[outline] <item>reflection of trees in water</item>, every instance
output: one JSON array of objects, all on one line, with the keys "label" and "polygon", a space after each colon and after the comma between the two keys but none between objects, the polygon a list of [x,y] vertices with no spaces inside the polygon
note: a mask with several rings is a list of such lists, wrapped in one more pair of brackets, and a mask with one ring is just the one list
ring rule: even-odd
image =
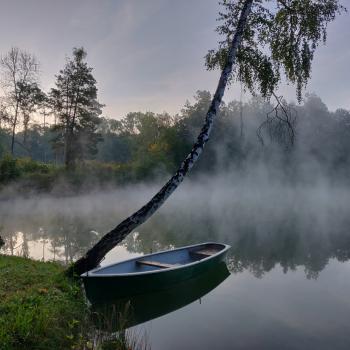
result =
[{"label": "reflection of trees in water", "polygon": [[[68,217],[58,215],[48,220],[42,220],[39,227],[37,220],[21,222],[19,221],[9,225],[1,230],[1,235],[3,236],[5,244],[3,250],[12,255],[20,255],[26,257],[30,256],[28,241],[40,242],[42,245],[42,258],[44,261],[46,252],[50,252],[53,256],[53,260],[61,260],[66,263],[70,263],[83,254],[97,239],[97,232],[93,230],[89,224],[83,218],[77,217]],[[17,246],[20,231],[22,234],[23,242]]]},{"label": "reflection of trees in water", "polygon": [[[304,268],[307,278],[317,278],[319,272],[323,270],[330,260],[334,258],[342,262],[350,260],[350,236],[346,230],[350,225],[350,218],[341,217],[332,223],[333,232],[329,232],[326,226],[322,232],[322,226],[314,224],[317,220],[312,216],[308,221],[297,216],[291,214],[286,218],[279,214],[274,218],[266,218],[271,221],[258,223],[247,216],[239,217],[240,212],[227,216],[215,220],[217,213],[212,214],[209,210],[199,210],[195,215],[185,207],[183,211],[172,212],[168,211],[161,213],[142,226],[137,234],[131,235],[124,242],[127,249],[131,252],[146,253],[208,241],[217,241],[231,244],[229,260],[229,265],[232,272],[251,271],[256,277],[261,277],[276,266],[280,265],[285,273],[299,267]],[[30,216],[25,216],[9,221],[2,220],[0,234],[5,242],[5,251],[10,254],[30,255],[28,242],[46,239],[50,242],[45,245],[45,257],[51,256],[52,260],[60,260],[66,263],[72,262],[86,252],[102,233],[106,231],[110,213],[93,213],[89,215],[67,215],[59,214],[48,217]],[[19,244],[17,232],[23,232],[23,243],[21,247],[16,249]]]},{"label": "reflection of trees in water", "polygon": [[198,243],[199,236],[201,241],[221,241],[233,246],[229,252],[228,265],[231,272],[238,273],[247,270],[259,278],[263,277],[265,273],[270,271],[278,265],[282,267],[284,273],[295,270],[299,267],[303,267],[307,278],[317,278],[319,274],[327,265],[330,259],[336,259],[341,262],[349,261],[350,257],[350,236],[346,230],[340,230],[326,234],[316,230],[302,231],[297,231],[293,221],[289,227],[285,225],[278,227],[273,231],[262,233],[253,229],[227,233],[223,238],[215,233],[215,228],[211,225],[204,225],[197,228],[193,225],[186,225],[183,221],[180,230],[177,222],[173,227],[164,225],[163,220],[159,219],[159,222],[153,222],[153,225],[145,225],[140,234],[129,237],[126,242],[126,247],[133,252],[142,252],[149,253],[156,242],[160,250],[167,249],[176,246],[180,246]]},{"label": "reflection of trees in water", "polygon": [[21,232],[21,236],[16,232],[9,231],[5,230],[1,230],[0,233],[2,235],[3,239],[3,245],[0,249],[13,256],[14,255],[22,256],[23,257],[28,258],[30,255],[27,236],[26,233]]},{"label": "reflection of trees in water", "polygon": [[61,246],[61,239],[59,236],[55,235],[51,238],[50,244],[51,243],[49,248],[48,248],[50,252],[53,256],[53,261],[56,261],[56,257],[59,256],[59,249]]},{"label": "reflection of trees in water", "polygon": [[318,234],[317,232],[311,232],[304,233],[280,230],[261,238],[253,232],[241,234],[238,240],[234,243],[230,252],[229,264],[232,272],[239,272],[245,270],[249,270],[257,277],[261,277],[279,264],[285,273],[298,267],[303,267],[307,278],[317,278],[319,273],[324,269],[331,259],[336,259],[339,261],[345,261],[349,260],[350,254],[350,238],[345,232],[331,233],[327,235]]},{"label": "reflection of trees in water", "polygon": [[90,225],[91,224],[85,222],[82,218],[76,217],[69,218],[63,217],[56,217],[50,224],[47,229],[46,234],[50,241],[51,245],[50,249],[53,254],[54,258],[58,257],[63,259],[66,264],[72,262],[84,253],[96,239],[96,235]]},{"label": "reflection of trees in water", "polygon": [[14,255],[17,244],[18,237],[17,236],[14,232],[10,232],[12,231],[7,229],[3,226],[1,226],[0,237],[1,235],[4,244],[3,245],[1,248],[3,250],[9,252],[10,255]]},{"label": "reflection of trees in water", "polygon": [[178,215],[171,216],[165,215],[160,215],[155,217],[149,222],[142,225],[137,235],[129,235],[124,242],[128,250],[132,252],[143,253],[148,253],[161,250],[171,249],[175,247],[190,245],[199,243],[199,238],[201,242],[219,240],[215,233],[215,223],[208,218],[201,220],[201,226],[193,224],[185,219],[181,220]]},{"label": "reflection of trees in water", "polygon": [[26,233],[24,231],[22,234],[22,242],[20,254],[22,256],[25,258],[29,258],[30,254],[28,242],[28,238]]}]

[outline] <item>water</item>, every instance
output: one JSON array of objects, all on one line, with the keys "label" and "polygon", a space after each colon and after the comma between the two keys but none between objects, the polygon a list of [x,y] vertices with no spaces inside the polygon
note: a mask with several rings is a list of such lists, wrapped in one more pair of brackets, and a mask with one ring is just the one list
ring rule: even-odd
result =
[{"label": "water", "polygon": [[[213,240],[233,245],[226,263],[231,274],[207,287],[203,281],[199,283],[183,283],[165,295],[146,296],[147,305],[157,305],[158,317],[145,322],[151,311],[143,310],[142,323],[134,327],[145,332],[152,349],[348,349],[350,345],[350,197],[346,188],[315,184],[307,186],[286,187],[269,183],[252,185],[251,181],[238,183],[221,178],[219,185],[218,182],[202,182],[196,185],[187,182],[160,212],[127,239],[124,244],[110,252],[102,264],[108,264],[125,258],[173,247]],[[157,187],[141,186],[117,191],[97,192],[89,196],[55,198],[50,196],[39,196],[28,199],[15,199],[0,203],[0,234],[6,239],[6,253],[29,256],[38,259],[70,262],[84,253],[100,236],[145,202]],[[196,289],[203,282],[203,288]]]}]

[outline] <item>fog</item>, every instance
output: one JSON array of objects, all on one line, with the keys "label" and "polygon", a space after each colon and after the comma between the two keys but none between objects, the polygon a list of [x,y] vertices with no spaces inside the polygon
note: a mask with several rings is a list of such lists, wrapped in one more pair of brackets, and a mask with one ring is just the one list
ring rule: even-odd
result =
[{"label": "fog", "polygon": [[[350,240],[348,236],[350,199],[348,178],[349,168],[349,130],[350,113],[344,109],[331,113],[317,96],[309,96],[303,106],[288,105],[297,110],[296,135],[295,141],[291,146],[283,128],[279,138],[271,137],[269,130],[265,130],[263,146],[255,132],[271,107],[258,100],[253,100],[244,105],[244,139],[238,137],[237,103],[224,106],[214,130],[213,136],[194,170],[158,212],[126,239],[123,246],[128,252],[141,253],[206,241],[217,241],[231,244],[231,268],[235,271],[249,269],[258,277],[280,264],[286,270],[304,266],[308,277],[316,277],[332,258],[344,261],[350,258]],[[155,169],[156,178],[119,185],[108,183],[103,186],[93,186],[81,195],[68,190],[66,184],[58,182],[49,193],[40,193],[35,191],[22,193],[15,184],[3,188],[0,212],[0,234],[5,240],[6,253],[33,256],[34,246],[30,242],[44,240],[42,250],[46,252],[46,258],[61,260],[67,262],[77,259],[100,237],[147,202],[160,188],[169,175]],[[187,129],[192,131],[192,138],[197,134],[200,114],[210,96],[205,93],[205,100],[198,99],[185,120]]]},{"label": "fog", "polygon": [[[218,175],[188,178],[155,215],[154,221],[164,216],[175,221],[181,218],[185,220],[189,218],[200,225],[206,218],[213,222],[216,231],[223,235],[239,230],[242,225],[251,225],[256,227],[256,231],[262,234],[276,225],[284,221],[287,216],[294,216],[300,226],[306,228],[308,223],[312,222],[312,226],[323,232],[328,232],[334,230],[340,218],[348,213],[350,196],[346,184],[338,184],[318,174],[314,177],[313,182],[287,183],[277,176],[275,171],[269,171],[261,163],[245,171],[232,171]],[[131,185],[118,189],[96,190],[88,194],[60,197],[48,194],[38,194],[27,198],[17,197],[2,202],[0,214],[2,226],[12,225],[31,218],[43,223],[49,218],[62,216],[68,219],[83,217],[90,222],[100,230],[109,226],[111,227],[124,217],[131,214],[152,197],[163,183]],[[204,231],[202,226],[198,231]]]},{"label": "fog", "polygon": [[[321,255],[322,261],[320,269],[329,259],[334,257],[347,259],[350,254],[350,239],[346,237],[350,221],[348,210],[350,206],[350,197],[346,186],[330,184],[326,179],[319,178],[312,184],[302,184],[287,185],[270,174],[261,164],[245,172],[230,172],[220,175],[186,180],[162,208],[145,224],[139,227],[137,239],[132,235],[126,240],[125,245],[129,251],[147,253],[152,250],[206,241],[219,241],[233,245],[232,254],[240,263],[245,262],[247,268],[255,264],[254,273],[261,273],[256,268],[256,261],[263,265],[268,257],[275,255],[275,262],[281,263],[287,249],[290,255],[286,264],[291,267],[295,264],[304,264],[315,255]],[[14,198],[1,206],[0,219],[4,238],[23,232],[28,240],[36,240],[42,238],[57,240],[56,246],[66,246],[68,240],[69,244],[68,260],[77,258],[97,239],[142,205],[156,192],[161,184],[130,186],[113,190],[96,192],[85,195],[58,198],[51,195],[41,195],[31,198]]]}]

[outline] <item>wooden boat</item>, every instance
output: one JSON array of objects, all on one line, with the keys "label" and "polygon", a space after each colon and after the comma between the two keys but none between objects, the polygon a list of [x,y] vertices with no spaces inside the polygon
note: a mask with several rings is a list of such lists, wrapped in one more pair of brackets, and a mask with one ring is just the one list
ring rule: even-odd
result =
[{"label": "wooden boat", "polygon": [[[157,291],[142,294],[132,295],[122,298],[118,298],[111,300],[107,299],[102,302],[92,304],[92,314],[96,327],[107,332],[112,332],[118,329],[131,327],[165,315],[184,307],[193,302],[203,297],[217,287],[230,275],[225,262],[222,261],[211,267],[196,277],[173,284],[168,288]],[[103,292],[101,292],[96,297],[101,299]]]},{"label": "wooden boat", "polygon": [[100,293],[102,300],[146,293],[166,288],[175,283],[192,278],[197,276],[224,259],[227,252],[231,246],[223,244],[209,242],[146,255],[91,270],[81,275],[83,280],[87,296],[90,301],[96,301]]}]

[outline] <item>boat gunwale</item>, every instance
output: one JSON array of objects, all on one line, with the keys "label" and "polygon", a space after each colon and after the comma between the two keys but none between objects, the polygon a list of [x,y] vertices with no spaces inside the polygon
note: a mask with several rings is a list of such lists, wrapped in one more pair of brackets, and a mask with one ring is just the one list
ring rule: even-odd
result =
[{"label": "boat gunwale", "polygon": [[[223,243],[211,242],[206,242],[198,244],[192,245],[177,248],[169,250],[170,249],[157,252],[144,255],[140,255],[139,257],[135,257],[122,261],[93,269],[80,275],[80,277],[84,278],[97,277],[107,277],[114,278],[112,277],[134,276],[151,274],[165,272],[185,268],[196,265],[209,260],[220,255],[229,250],[231,246]],[[164,269],[160,269],[147,271],[135,272],[120,273],[108,274],[103,274],[96,273],[97,271],[117,265],[121,263],[125,263],[133,261],[137,261],[138,259],[145,258],[159,254],[175,252],[176,251],[202,246],[209,245],[209,244],[220,245],[224,248],[216,253],[199,260],[182,265],[171,267]]]}]

